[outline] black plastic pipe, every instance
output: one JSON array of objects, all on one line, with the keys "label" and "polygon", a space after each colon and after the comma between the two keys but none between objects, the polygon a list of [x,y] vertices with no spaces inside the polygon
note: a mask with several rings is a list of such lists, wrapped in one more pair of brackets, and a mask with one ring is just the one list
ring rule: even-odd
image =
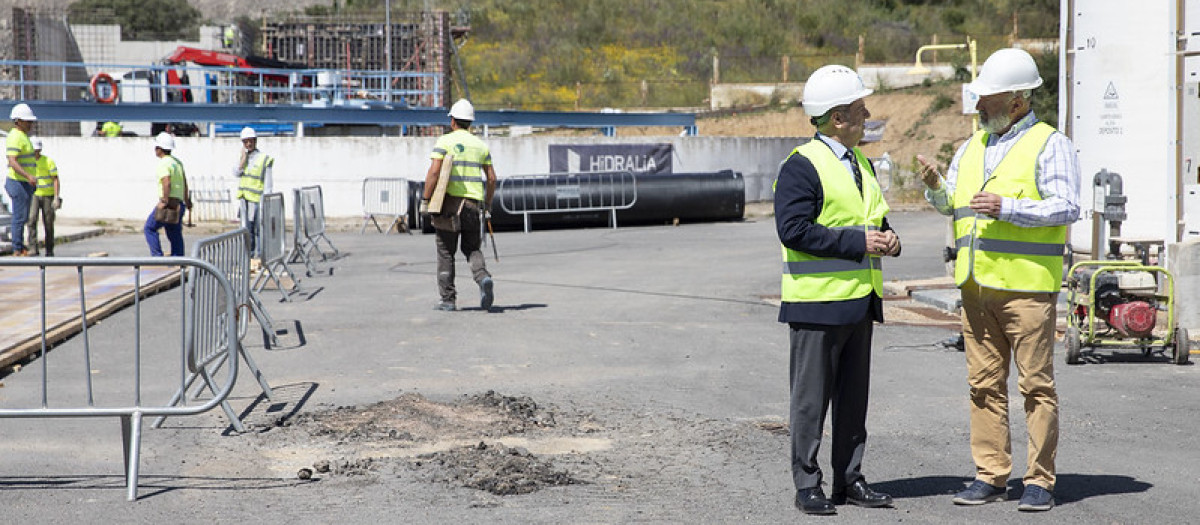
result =
[{"label": "black plastic pipe", "polygon": [[[637,200],[631,208],[617,211],[617,226],[681,223],[738,220],[743,219],[745,207],[745,187],[742,174],[731,170],[707,173],[679,173],[656,175],[645,174],[637,176]],[[504,186],[521,191],[522,195],[502,195],[499,188],[492,209],[492,226],[499,230],[522,230],[524,226],[523,214],[508,214],[500,204],[502,198],[512,201],[544,202],[555,198],[553,180],[567,176],[550,176],[550,184],[535,186]],[[530,215],[531,230],[567,228],[604,227],[609,225],[611,214],[607,211],[537,213]],[[433,232],[430,226],[418,222],[417,210],[424,183],[412,181],[410,185],[409,225],[420,226],[425,233]],[[600,202],[597,197],[590,202]],[[585,189],[583,197],[588,197]]]}]

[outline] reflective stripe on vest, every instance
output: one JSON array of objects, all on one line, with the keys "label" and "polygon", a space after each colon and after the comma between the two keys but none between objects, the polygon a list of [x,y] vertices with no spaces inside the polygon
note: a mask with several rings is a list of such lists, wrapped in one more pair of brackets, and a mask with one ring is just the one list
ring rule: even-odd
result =
[{"label": "reflective stripe on vest", "polygon": [[1061,288],[1063,257],[1066,240],[1066,226],[1022,227],[973,212],[967,205],[975,193],[986,184],[986,191],[1005,197],[1038,200],[1042,198],[1036,182],[1037,159],[1055,128],[1043,123],[1037,123],[1022,136],[986,178],[984,163],[987,134],[981,130],[972,137],[959,162],[959,170],[952,202],[954,209],[955,244],[959,250],[955,265],[955,280],[960,286],[972,277],[981,286],[1003,290],[1033,292],[1056,292]]},{"label": "reflective stripe on vest", "polygon": [[[36,161],[33,147],[27,135],[19,129],[15,127],[9,131],[9,135],[7,140],[6,151],[7,156],[15,156],[18,163],[22,168],[35,177]],[[8,169],[8,177],[12,179],[24,182],[29,180],[17,174],[17,171],[10,167]]]},{"label": "reflective stripe on vest", "polygon": [[[1063,256],[1065,251],[1065,243],[1041,243],[995,239],[983,238],[976,238],[974,248],[978,250],[996,253],[1002,253],[1016,255],[1039,256]],[[971,237],[963,237],[956,240],[957,249],[971,248]]]},{"label": "reflective stripe on vest", "polygon": [[[861,194],[851,174],[826,144],[817,139],[796,148],[791,154],[804,156],[813,164],[821,181],[823,196],[823,206],[815,222],[832,230],[878,230],[888,209],[870,166],[859,150],[853,150],[863,176]],[[781,294],[783,302],[819,302],[857,299],[874,292],[882,296],[881,258],[874,256],[864,256],[861,261],[820,257],[782,246],[783,260]]]},{"label": "reflective stripe on vest", "polygon": [[434,149],[435,158],[444,158],[447,153],[453,156],[450,178],[446,191],[448,195],[482,201],[485,196],[483,167],[490,164],[490,154],[485,144],[467,130],[459,129],[440,137]]},{"label": "reflective stripe on vest", "polygon": [[264,176],[265,171],[268,166],[273,166],[273,158],[256,150],[254,157],[248,162],[239,180],[239,187],[237,195],[237,199],[244,199],[250,202],[260,202],[265,187]]}]

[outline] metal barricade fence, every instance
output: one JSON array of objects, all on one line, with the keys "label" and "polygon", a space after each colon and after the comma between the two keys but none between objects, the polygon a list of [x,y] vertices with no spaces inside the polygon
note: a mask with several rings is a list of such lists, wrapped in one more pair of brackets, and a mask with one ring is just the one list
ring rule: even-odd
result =
[{"label": "metal barricade fence", "polygon": [[[243,228],[199,240],[194,243],[192,251],[194,257],[211,264],[220,270],[232,286],[237,316],[229,319],[236,324],[237,336],[233,343],[249,369],[254,375],[267,399],[272,398],[272,391],[262,372],[241,343],[250,315],[255,316],[265,331],[271,330],[271,323],[256,296],[251,293],[249,282],[250,264],[248,245],[248,231]],[[187,390],[197,379],[204,378],[206,382],[200,386],[212,387],[206,378],[214,373],[228,360],[225,355],[192,369],[186,381],[176,392],[170,401],[172,405],[184,402]],[[221,405],[235,430],[243,433],[244,427],[239,418],[226,401],[222,401]],[[156,419],[153,426],[158,428],[167,416],[163,415]],[[236,360],[236,355],[231,357]]]},{"label": "metal barricade fence", "polygon": [[[364,233],[368,224],[373,224],[380,233],[389,234],[393,228],[400,226],[406,229],[408,225],[402,222],[408,211],[408,199],[406,194],[408,187],[408,180],[401,178],[367,178],[363,180],[362,197],[364,218],[360,230],[360,235]],[[382,227],[376,218],[378,216],[387,220],[387,227]]]},{"label": "metal barricade fence", "polygon": [[527,175],[500,179],[496,197],[505,213],[516,215],[522,215],[524,219],[524,232],[530,232],[530,214],[586,212],[591,211],[609,211],[611,228],[617,228],[616,210],[630,209],[637,201],[637,177],[630,171],[625,171],[574,173],[552,173],[540,175]]},{"label": "metal barricade fence", "polygon": [[193,221],[229,221],[235,217],[237,207],[234,202],[234,192],[231,188],[230,179],[217,177],[201,177],[193,178],[189,177],[189,188],[193,204],[192,217]]},{"label": "metal barricade fence", "polygon": [[325,234],[325,222],[322,191],[320,186],[311,186],[294,189],[294,239],[292,251],[288,258],[288,262],[297,262],[301,260],[305,261],[308,277],[316,270],[310,255],[314,251],[322,256],[322,260],[327,260],[329,255],[321,250],[319,244],[322,239],[326,242],[333,251],[332,256],[337,256],[339,251]]},{"label": "metal barricade fence", "polygon": [[298,278],[287,266],[285,259],[287,249],[286,234],[286,221],[284,197],[281,193],[263,194],[260,209],[259,239],[262,270],[257,276],[251,288],[253,292],[261,292],[268,282],[273,282],[280,291],[285,301],[291,301],[288,292],[283,285],[280,276],[286,276],[292,279],[293,286],[291,292],[299,289]]},{"label": "metal barricade fence", "polygon": [[[237,329],[235,319],[235,291],[225,271],[205,261],[182,257],[145,257],[141,258],[49,258],[0,260],[0,268],[37,269],[40,284],[41,344],[39,357],[41,370],[39,406],[20,407],[6,406],[19,396],[11,392],[0,405],[0,418],[117,417],[121,423],[128,501],[137,499],[142,419],[148,416],[178,416],[199,414],[224,403],[236,381]],[[118,341],[102,340],[93,353],[92,332],[89,328],[87,284],[88,272],[104,273],[96,267],[130,269],[133,276],[119,285],[131,287],[134,330],[112,333]],[[142,372],[144,367],[164,362],[162,353],[174,353],[168,348],[142,347],[144,325],[158,334],[178,329],[180,386],[188,374],[200,373],[213,396],[195,405],[146,403],[142,397],[151,382],[160,387],[153,374],[145,381]],[[186,268],[183,286],[179,287],[180,319],[178,323],[143,323],[143,274],[152,269]],[[77,300],[79,317],[71,317],[65,324],[78,323],[83,347],[82,355],[69,353],[51,357],[47,352],[48,311],[59,317],[74,307]],[[60,371],[78,367],[85,400],[77,404],[60,401],[71,397],[71,382],[60,380]],[[48,274],[52,274],[53,282],[77,281],[78,295],[56,292],[54,297],[47,297]],[[223,382],[219,383],[206,367],[221,359],[233,361]],[[96,392],[125,392],[129,397],[109,404],[97,399]],[[122,336],[131,337],[132,353],[100,351],[126,342]],[[105,376],[92,378],[96,367],[105,369]],[[52,359],[55,364],[53,377],[49,366]],[[59,365],[77,359],[83,363]],[[24,273],[33,281],[34,271]]]}]

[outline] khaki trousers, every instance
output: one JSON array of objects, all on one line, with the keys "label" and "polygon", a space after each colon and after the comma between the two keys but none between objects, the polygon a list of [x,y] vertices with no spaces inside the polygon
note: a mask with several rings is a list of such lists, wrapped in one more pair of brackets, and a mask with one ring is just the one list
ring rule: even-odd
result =
[{"label": "khaki trousers", "polygon": [[1055,338],[1056,294],[1002,291],[981,287],[971,278],[962,286],[963,326],[971,404],[970,411],[971,450],[976,467],[976,478],[993,486],[1005,486],[1012,470],[1012,455],[1008,411],[1008,382],[1010,362],[1016,362],[1019,390],[1023,397],[1028,435],[1028,465],[1023,481],[1050,490],[1055,486],[1055,461],[1059,431],[1058,400],[1055,387],[1053,367],[1053,351]]}]

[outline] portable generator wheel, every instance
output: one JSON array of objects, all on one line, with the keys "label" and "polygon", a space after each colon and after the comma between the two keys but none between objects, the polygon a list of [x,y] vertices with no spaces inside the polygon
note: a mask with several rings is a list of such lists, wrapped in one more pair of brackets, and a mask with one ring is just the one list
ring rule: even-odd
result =
[{"label": "portable generator wheel", "polygon": [[1177,327],[1174,332],[1174,339],[1173,360],[1174,364],[1181,365],[1188,364],[1190,357],[1190,345],[1189,336],[1186,328]]},{"label": "portable generator wheel", "polygon": [[1069,326],[1066,330],[1064,337],[1066,352],[1066,363],[1071,365],[1080,364],[1081,360],[1081,350],[1080,331],[1075,326]]}]

